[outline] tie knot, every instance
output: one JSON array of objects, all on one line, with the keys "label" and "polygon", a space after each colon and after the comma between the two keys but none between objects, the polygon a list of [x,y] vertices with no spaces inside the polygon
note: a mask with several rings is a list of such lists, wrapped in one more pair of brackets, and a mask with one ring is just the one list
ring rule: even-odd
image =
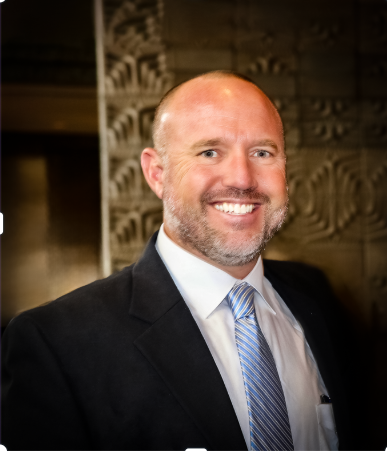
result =
[{"label": "tie knot", "polygon": [[228,294],[226,299],[232,311],[235,321],[243,317],[249,316],[254,313],[254,296],[255,288],[250,285],[246,282],[244,282],[238,285],[234,285]]}]

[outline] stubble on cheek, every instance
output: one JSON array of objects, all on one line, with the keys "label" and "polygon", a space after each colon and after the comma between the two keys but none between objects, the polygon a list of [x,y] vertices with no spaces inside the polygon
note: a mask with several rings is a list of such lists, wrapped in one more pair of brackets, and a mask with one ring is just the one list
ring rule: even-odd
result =
[{"label": "stubble on cheek", "polygon": [[[254,189],[242,190],[230,188],[226,190],[218,190],[205,193],[201,196],[195,209],[195,205],[188,205],[170,189],[165,190],[164,205],[164,218],[166,223],[182,243],[188,245],[215,262],[227,266],[241,266],[248,263],[260,254],[267,242],[281,226],[286,215],[287,209],[287,203],[277,210],[273,211],[269,196]],[[264,210],[263,214],[262,223],[256,233],[232,235],[235,232],[243,232],[245,226],[242,221],[235,221],[228,231],[219,229],[209,224],[208,219],[208,211],[211,203],[223,197],[230,198],[237,200],[249,200],[253,203],[259,203]]]}]

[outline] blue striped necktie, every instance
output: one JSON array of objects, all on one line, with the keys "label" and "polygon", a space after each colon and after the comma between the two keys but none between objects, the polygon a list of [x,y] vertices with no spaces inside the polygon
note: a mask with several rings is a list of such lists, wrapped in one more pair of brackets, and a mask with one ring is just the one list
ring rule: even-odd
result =
[{"label": "blue striped necktie", "polygon": [[254,287],[244,282],[234,286],[226,297],[232,311],[235,322],[235,335],[241,366],[244,383],[249,415],[251,446],[252,450],[294,450],[286,404],[282,387],[272,353],[257,321],[254,305]]}]

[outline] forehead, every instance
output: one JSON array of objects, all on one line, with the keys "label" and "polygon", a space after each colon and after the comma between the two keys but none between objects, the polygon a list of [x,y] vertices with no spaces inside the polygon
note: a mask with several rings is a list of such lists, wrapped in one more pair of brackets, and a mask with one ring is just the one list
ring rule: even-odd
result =
[{"label": "forehead", "polygon": [[278,141],[278,146],[283,148],[282,126],[277,112],[267,97],[254,84],[238,79],[229,77],[217,79],[194,79],[182,86],[176,93],[161,116],[161,125],[168,129],[168,141],[187,140],[193,135],[204,135],[201,137],[210,139],[215,134],[221,134],[225,139],[236,140],[274,139]]}]

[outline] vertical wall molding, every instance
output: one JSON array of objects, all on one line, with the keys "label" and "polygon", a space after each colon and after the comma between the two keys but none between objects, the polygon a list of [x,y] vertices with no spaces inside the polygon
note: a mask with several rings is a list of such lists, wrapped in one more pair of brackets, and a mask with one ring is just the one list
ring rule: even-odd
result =
[{"label": "vertical wall molding", "polygon": [[159,0],[137,0],[131,1],[95,0],[97,40],[98,76],[101,149],[102,219],[102,256],[103,274],[107,275],[137,260],[150,236],[157,230],[162,220],[162,206],[160,201],[149,188],[144,179],[140,164],[140,156],[143,148],[152,145],[151,128],[155,109],[163,94],[174,85],[174,76],[167,68],[165,46],[162,37],[163,2]]},{"label": "vertical wall molding", "polygon": [[96,46],[97,60],[98,101],[99,136],[100,142],[100,169],[101,191],[101,264],[102,273],[105,277],[111,274],[112,267],[111,264],[110,241],[110,222],[109,199],[109,156],[107,144],[107,114],[105,84],[105,59],[104,36],[104,23],[103,0],[95,0],[94,6],[95,10]]}]

